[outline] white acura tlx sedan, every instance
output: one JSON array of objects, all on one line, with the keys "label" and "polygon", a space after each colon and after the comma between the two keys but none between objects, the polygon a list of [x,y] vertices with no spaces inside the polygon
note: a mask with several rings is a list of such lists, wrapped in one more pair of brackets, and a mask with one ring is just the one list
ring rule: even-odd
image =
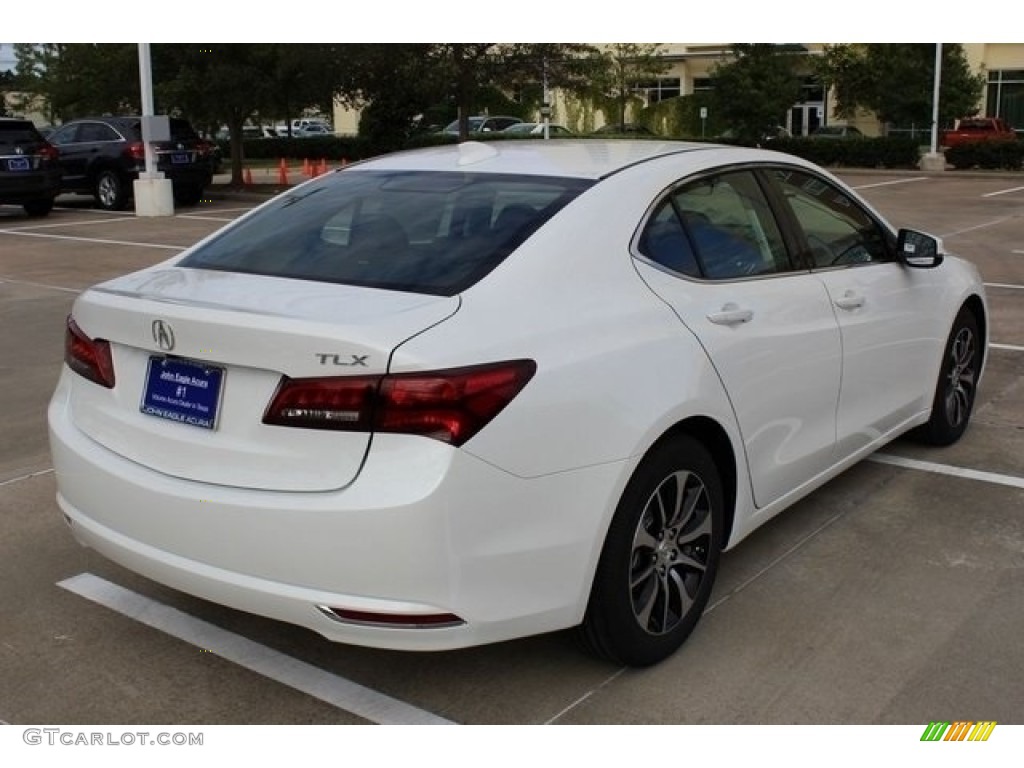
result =
[{"label": "white acura tlx sedan", "polygon": [[48,412],[60,507],[78,540],[151,579],[221,604],[304,626],[340,642],[395,649],[450,649],[573,627],[593,652],[627,666],[652,664],[672,653],[693,629],[708,601],[722,551],[843,470],[908,430],[939,446],[959,439],[968,424],[986,355],[988,315],[978,272],[925,233],[897,229],[828,172],[797,158],[768,151],[674,142],[584,140],[465,144],[380,157],[316,178],[274,199],[167,262],[93,287],[77,298],[67,323],[65,364]]}]

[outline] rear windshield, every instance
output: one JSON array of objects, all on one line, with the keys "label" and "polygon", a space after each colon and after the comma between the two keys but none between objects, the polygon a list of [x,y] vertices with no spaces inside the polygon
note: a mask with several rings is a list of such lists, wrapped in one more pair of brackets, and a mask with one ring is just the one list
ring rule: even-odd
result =
[{"label": "rear windshield", "polygon": [[41,143],[44,139],[31,122],[27,121],[10,121],[0,120],[0,147],[9,148],[20,145]]},{"label": "rear windshield", "polygon": [[455,294],[481,279],[546,221],[593,182],[578,179],[446,172],[362,171],[354,170],[337,173],[284,195],[252,217],[227,230],[181,262],[181,266],[248,273],[442,295]]}]

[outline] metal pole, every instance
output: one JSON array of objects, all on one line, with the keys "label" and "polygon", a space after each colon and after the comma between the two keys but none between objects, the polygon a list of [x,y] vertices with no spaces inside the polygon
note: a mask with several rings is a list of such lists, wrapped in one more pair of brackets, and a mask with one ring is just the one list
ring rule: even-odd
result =
[{"label": "metal pole", "polygon": [[543,128],[543,139],[550,139],[550,107],[546,58],[543,61],[543,104],[542,108]]},{"label": "metal pole", "polygon": [[937,42],[935,57],[935,68],[933,92],[932,117],[930,152],[933,155],[937,154],[938,144],[939,99],[940,95],[942,44]]},{"label": "metal pole", "polygon": [[143,115],[142,126],[146,173],[149,178],[156,172],[157,164],[150,134],[150,122],[145,117],[154,115],[154,101],[153,97],[151,60],[149,43],[139,43],[139,65],[142,114]]}]

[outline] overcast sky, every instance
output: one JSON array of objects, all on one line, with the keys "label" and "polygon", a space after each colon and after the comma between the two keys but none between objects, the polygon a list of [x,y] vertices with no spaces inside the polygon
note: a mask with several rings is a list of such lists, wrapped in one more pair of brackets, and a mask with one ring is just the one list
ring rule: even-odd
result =
[{"label": "overcast sky", "polygon": [[15,66],[15,59],[13,47],[13,44],[9,43],[0,43],[0,72],[8,70],[13,70]]}]

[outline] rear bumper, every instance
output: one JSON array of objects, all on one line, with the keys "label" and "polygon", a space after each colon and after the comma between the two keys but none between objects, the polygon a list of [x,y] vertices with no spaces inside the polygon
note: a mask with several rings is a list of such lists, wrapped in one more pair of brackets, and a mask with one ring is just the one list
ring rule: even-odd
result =
[{"label": "rear bumper", "polygon": [[[74,427],[63,377],[49,409],[50,440],[58,486],[58,502],[78,540],[128,568],[175,588],[227,606],[307,627],[332,640],[375,647],[410,650],[451,649],[556,630],[577,624],[583,617],[593,572],[620,483],[630,468],[618,463],[531,479],[516,478],[461,451],[425,438],[379,435],[357,480],[345,490],[321,493],[285,493],[235,489],[179,479],[153,472],[96,444]],[[456,626],[399,628],[329,619],[321,607],[388,615],[453,614],[464,622]]]},{"label": "rear bumper", "polygon": [[35,171],[19,175],[11,173],[0,173],[0,203],[18,204],[38,200],[52,199],[60,193],[61,174],[60,169],[46,172]]}]

